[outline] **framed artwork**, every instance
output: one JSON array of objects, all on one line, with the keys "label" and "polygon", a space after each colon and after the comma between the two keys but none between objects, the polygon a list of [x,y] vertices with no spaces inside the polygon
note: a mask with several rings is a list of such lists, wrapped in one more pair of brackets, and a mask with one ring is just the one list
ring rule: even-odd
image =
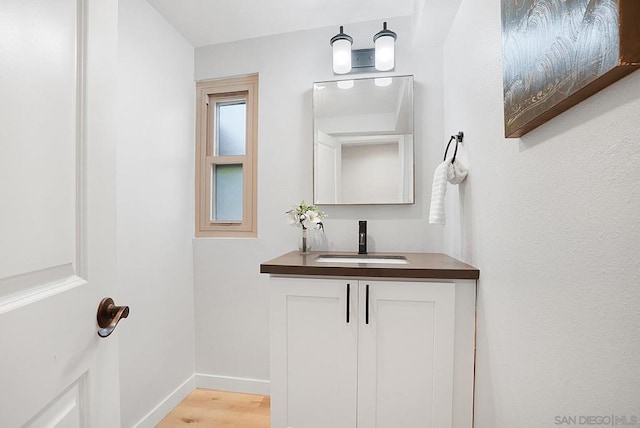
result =
[{"label": "framed artwork", "polygon": [[640,0],[501,0],[502,23],[504,104],[505,137],[520,137],[640,67]]}]

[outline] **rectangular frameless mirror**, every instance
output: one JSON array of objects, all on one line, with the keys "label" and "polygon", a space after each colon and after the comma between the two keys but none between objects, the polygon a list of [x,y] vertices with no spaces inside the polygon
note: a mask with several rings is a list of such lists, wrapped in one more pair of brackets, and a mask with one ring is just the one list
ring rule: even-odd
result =
[{"label": "rectangular frameless mirror", "polygon": [[326,205],[367,204],[414,204],[414,149],[413,126],[413,76],[394,76],[389,77],[320,82],[314,83],[313,93],[314,143],[314,203]]}]

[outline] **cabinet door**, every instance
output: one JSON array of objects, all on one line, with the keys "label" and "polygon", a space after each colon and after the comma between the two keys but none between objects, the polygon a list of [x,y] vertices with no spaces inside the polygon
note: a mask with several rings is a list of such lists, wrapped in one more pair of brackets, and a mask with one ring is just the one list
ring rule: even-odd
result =
[{"label": "cabinet door", "polygon": [[452,426],[452,413],[454,346],[455,284],[433,283],[420,283],[372,282],[360,281],[360,311],[358,365],[358,428],[443,428]]},{"label": "cabinet door", "polygon": [[[349,281],[317,279],[271,278],[271,400],[272,406],[271,427],[283,428],[356,428],[357,361],[357,281]],[[349,303],[349,322],[347,322],[347,299]],[[346,299],[348,287],[350,291],[350,298]]]}]

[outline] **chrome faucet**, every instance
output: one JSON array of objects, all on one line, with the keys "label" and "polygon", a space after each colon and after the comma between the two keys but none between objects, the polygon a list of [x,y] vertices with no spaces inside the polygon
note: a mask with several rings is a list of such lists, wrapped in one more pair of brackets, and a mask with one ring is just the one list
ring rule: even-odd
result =
[{"label": "chrome faucet", "polygon": [[359,221],[359,249],[358,254],[367,254],[367,221],[361,221],[363,220]]}]

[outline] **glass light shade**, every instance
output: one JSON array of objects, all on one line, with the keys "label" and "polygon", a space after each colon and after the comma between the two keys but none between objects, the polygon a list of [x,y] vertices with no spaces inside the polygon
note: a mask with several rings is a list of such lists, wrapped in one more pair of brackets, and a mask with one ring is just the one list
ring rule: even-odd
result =
[{"label": "glass light shade", "polygon": [[388,71],[393,70],[395,65],[394,56],[394,51],[395,39],[391,36],[383,36],[377,38],[375,41],[375,68],[380,71]]},{"label": "glass light shade", "polygon": [[344,39],[336,40],[332,43],[333,50],[333,69],[334,73],[339,74],[345,74],[350,72],[352,67],[351,56],[351,41]]}]

